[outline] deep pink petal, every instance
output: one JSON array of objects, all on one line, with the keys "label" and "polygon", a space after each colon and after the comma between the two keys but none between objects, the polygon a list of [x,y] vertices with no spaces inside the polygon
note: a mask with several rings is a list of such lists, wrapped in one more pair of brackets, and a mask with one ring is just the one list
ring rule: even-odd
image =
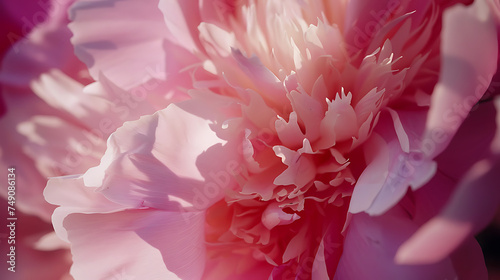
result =
[{"label": "deep pink petal", "polygon": [[[435,178],[421,190],[416,192],[417,201],[427,200],[428,202],[419,206],[421,214],[431,208],[442,212],[420,228],[400,249],[398,253],[398,261],[402,263],[429,263],[441,260],[449,255],[466,240],[486,226],[491,220],[500,202],[500,193],[498,187],[500,162],[497,155],[492,154],[490,147],[494,147],[497,140],[493,137],[499,123],[495,124],[495,111],[492,103],[486,103],[478,106],[476,110],[469,115],[446,150],[438,158],[442,179]],[[424,223],[436,214],[429,213],[423,217],[416,217]],[[446,196],[439,195],[444,190],[452,195],[450,199]],[[426,197],[433,197],[432,201]],[[458,155],[456,151],[462,151]],[[435,199],[441,197],[440,201]]]},{"label": "deep pink petal", "polygon": [[455,273],[451,261],[448,259],[436,264],[423,266],[409,266],[397,265],[394,261],[394,256],[399,245],[407,239],[417,228],[417,227],[405,213],[396,208],[381,216],[371,217],[364,213],[354,215],[349,225],[344,245],[344,251],[339,263],[334,279],[395,279],[455,279]]},{"label": "deep pink petal", "polygon": [[[2,68],[0,72],[0,81],[5,85],[20,87],[28,87],[31,81],[35,79],[42,73],[54,68],[59,69],[71,77],[79,81],[88,81],[84,66],[76,57],[73,53],[73,47],[69,41],[71,33],[67,27],[67,8],[74,0],[55,0],[53,1],[41,1],[37,7],[37,11],[30,17],[23,16],[17,19],[22,21],[22,34],[12,33],[7,34],[8,37],[17,36],[21,37],[6,54],[2,62]],[[35,5],[33,4],[22,7],[26,10]],[[7,4],[7,9],[13,5]]]},{"label": "deep pink petal", "polygon": [[451,258],[454,267],[457,273],[458,279],[470,280],[477,279],[487,279],[488,275],[482,250],[478,243],[474,237],[470,237],[465,240],[459,248],[452,253]]},{"label": "deep pink petal", "polygon": [[210,259],[207,260],[206,265],[205,272],[202,278],[204,280],[231,280],[236,279],[241,280],[268,279],[269,276],[273,268],[273,266],[263,260],[256,260],[252,254],[246,251],[239,251],[241,252],[235,251],[228,255],[226,255],[220,258]]},{"label": "deep pink petal", "polygon": [[414,264],[415,263],[430,263],[444,259],[452,253],[467,238],[476,233],[491,221],[500,202],[500,190],[498,187],[498,170],[500,170],[500,160],[493,163],[484,160],[474,165],[472,169],[468,173],[465,181],[461,183],[448,204],[440,216],[432,219],[418,230],[399,250],[397,258],[400,263]]}]

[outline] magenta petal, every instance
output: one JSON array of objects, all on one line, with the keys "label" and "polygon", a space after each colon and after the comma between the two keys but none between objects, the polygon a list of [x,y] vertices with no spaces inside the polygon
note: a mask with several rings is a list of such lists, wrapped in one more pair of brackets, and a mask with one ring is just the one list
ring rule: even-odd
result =
[{"label": "magenta petal", "polygon": [[381,216],[371,217],[364,213],[354,215],[349,225],[344,245],[344,250],[335,275],[334,280],[347,279],[357,279],[361,280],[370,279],[385,279],[389,280],[410,279],[457,279],[451,261],[447,259],[439,263],[431,265],[419,266],[398,265],[394,261],[394,256],[398,247],[405,240],[417,229],[417,225],[413,223],[409,217],[402,211],[397,208]]},{"label": "magenta petal", "polygon": [[451,255],[451,259],[454,267],[457,272],[458,279],[470,280],[477,279],[488,279],[488,272],[486,267],[482,250],[478,243],[473,236],[469,238],[465,240],[461,246]]},{"label": "magenta petal", "polygon": [[[492,139],[496,128],[500,123],[494,124],[495,111],[492,103],[480,104],[477,110],[470,114],[447,149],[437,158],[441,169],[440,173],[445,174],[448,182],[432,180],[422,191],[426,192],[425,196],[435,197],[445,189],[453,190],[451,198],[443,197],[441,203],[447,202],[441,213],[422,226],[398,251],[397,260],[402,263],[430,263],[441,260],[458,248],[462,243],[485,227],[491,220],[500,202],[500,191],[498,187],[500,164],[499,156],[492,153],[489,143],[493,144],[493,149],[499,138]],[[435,207],[439,203],[434,203],[420,206],[423,213],[431,207]],[[422,196],[419,189],[416,193],[417,198]],[[457,156],[456,150],[463,151]],[[432,214],[422,221],[433,216]],[[454,185],[459,180],[458,186]]]},{"label": "magenta petal", "polygon": [[442,260],[454,251],[467,238],[476,233],[486,225],[492,218],[500,202],[500,190],[498,187],[498,170],[500,170],[500,160],[493,164],[485,160],[476,164],[470,171],[466,180],[461,184],[440,216],[432,219],[422,227],[399,249],[397,257],[398,262],[407,264],[422,263],[430,263]]},{"label": "magenta petal", "polygon": [[[16,1],[16,3],[2,3],[2,9],[9,9],[9,6],[19,5],[25,11],[36,7],[36,12],[33,16],[28,18],[20,15],[15,19],[23,22],[22,35],[26,36],[12,45],[3,58],[0,77],[0,81],[5,85],[20,87],[28,87],[33,80],[37,79],[39,75],[52,69],[59,69],[75,79],[82,78],[82,72],[85,73],[84,66],[76,57],[73,52],[73,47],[69,41],[71,33],[67,26],[68,21],[67,16],[67,8],[75,0],[54,0],[50,1],[33,2],[31,1]],[[8,29],[3,29],[10,42],[11,36],[16,37],[20,35],[15,32],[9,32],[7,34]],[[40,24],[40,15],[44,15],[48,18]],[[49,5],[53,5],[57,7],[50,10]],[[2,14],[2,24],[4,24],[4,14]],[[27,28],[32,28],[28,33]]]}]

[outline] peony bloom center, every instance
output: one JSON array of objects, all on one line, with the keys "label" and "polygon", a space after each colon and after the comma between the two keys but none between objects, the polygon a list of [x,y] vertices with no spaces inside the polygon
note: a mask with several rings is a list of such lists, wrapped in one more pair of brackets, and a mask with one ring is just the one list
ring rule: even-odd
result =
[{"label": "peony bloom center", "polygon": [[[437,35],[432,27],[436,20],[436,10],[430,9],[426,15],[419,15],[422,24],[416,28],[411,24],[418,16],[412,13],[398,15],[398,6],[386,7],[383,19],[371,34],[360,34],[370,39],[370,44],[355,43],[358,35],[341,29],[344,18],[337,16],[336,10],[344,8],[341,3],[336,3],[337,7],[308,7],[295,3],[285,5],[278,1],[239,1],[231,4],[218,0],[216,16],[199,25],[200,43],[205,51],[199,54],[203,61],[203,74],[194,74],[195,86],[194,93],[215,94],[225,97],[232,109],[227,118],[218,122],[217,133],[222,136],[230,134],[227,141],[234,141],[234,134],[239,135],[237,145],[242,159],[232,170],[230,177],[235,183],[222,200],[208,208],[206,219],[206,239],[215,258],[223,252],[229,253],[240,247],[242,254],[250,254],[275,266],[293,260],[298,263],[302,254],[314,256],[325,232],[335,230],[334,238],[340,240],[353,187],[366,164],[362,146],[371,136],[380,117],[384,116],[392,120],[403,151],[409,152],[408,136],[400,129],[401,123],[398,115],[392,108],[428,102],[429,96],[419,91],[419,82],[423,79],[437,81],[437,66],[431,60],[438,52],[432,38]],[[324,224],[324,216],[333,221],[334,226]],[[418,76],[415,74],[425,68],[428,74]],[[340,256],[342,248],[338,245],[334,254]]]}]

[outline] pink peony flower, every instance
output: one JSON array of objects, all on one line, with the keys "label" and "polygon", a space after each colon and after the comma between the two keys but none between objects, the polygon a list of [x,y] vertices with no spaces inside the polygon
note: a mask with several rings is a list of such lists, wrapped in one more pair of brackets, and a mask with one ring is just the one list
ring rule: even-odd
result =
[{"label": "pink peony flower", "polygon": [[[481,279],[487,278],[482,252],[472,236],[488,223],[498,204],[498,191],[495,182],[498,165],[498,115],[490,99],[481,100],[498,66],[498,7],[494,2],[477,0],[467,6],[453,1],[196,1],[123,1],[77,1],[70,10],[72,41],[77,56],[86,64],[104,99],[115,103],[111,91],[131,92],[125,103],[145,89],[146,100],[161,100],[141,111],[132,111],[142,118],[126,123],[110,135],[101,163],[81,174],[50,179],[44,193],[47,201],[58,206],[52,217],[57,236],[70,243],[73,257],[72,276],[76,279],[114,279],[117,275],[140,279]],[[83,120],[106,114],[111,110],[104,106],[76,116]],[[161,71],[151,79],[161,86],[151,89],[143,78],[156,64]],[[76,95],[84,108],[95,108],[89,96]],[[150,107],[162,108],[151,115]]]}]

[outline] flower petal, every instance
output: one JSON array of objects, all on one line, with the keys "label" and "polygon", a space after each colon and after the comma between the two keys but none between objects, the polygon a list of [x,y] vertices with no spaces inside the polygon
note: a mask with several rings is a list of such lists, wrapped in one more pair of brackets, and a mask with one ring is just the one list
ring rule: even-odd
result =
[{"label": "flower petal", "polygon": [[[99,191],[113,201],[138,208],[143,207],[151,207],[176,211],[185,206],[198,209],[205,209],[223,197],[226,189],[233,187],[235,183],[233,173],[240,168],[236,159],[240,159],[235,142],[225,145],[225,141],[219,139],[211,128],[212,121],[197,116],[180,108],[182,104],[172,105],[152,115],[142,117],[136,121],[127,123],[113,134],[108,141],[108,148],[99,166],[91,169],[84,175],[85,185],[99,187]],[[187,103],[195,107],[208,105],[194,100]],[[217,157],[217,161],[212,160]]]},{"label": "flower petal", "polygon": [[178,213],[150,210],[130,210],[108,214],[71,214],[63,222],[68,231],[68,237],[72,244],[72,251],[74,264],[71,270],[72,275],[77,279],[110,279],[120,274],[146,279],[200,279],[204,269],[205,253],[203,231],[203,213]]},{"label": "flower petal", "polygon": [[[448,183],[441,181],[436,183],[432,181],[422,191],[431,191],[434,196],[448,185],[454,186],[459,181],[450,199],[444,199],[447,203],[439,215],[433,218],[420,228],[399,250],[397,260],[402,263],[427,263],[441,260],[450,254],[465,241],[484,227],[490,222],[500,202],[500,191],[498,187],[500,164],[499,156],[492,153],[489,146],[495,145],[494,139],[495,127],[494,119],[495,111],[492,103],[486,103],[480,105],[465,121],[448,147],[437,159],[442,173],[448,178]],[[456,157],[456,150],[462,151],[459,158]],[[462,164],[457,164],[457,160],[461,160]],[[426,205],[421,208],[429,209]],[[416,195],[420,195],[417,190]]]},{"label": "flower petal", "polygon": [[398,262],[407,264],[424,263],[429,263],[442,260],[454,251],[467,238],[476,233],[490,222],[500,202],[500,191],[498,187],[498,170],[500,170],[500,159],[496,162],[492,164],[486,161],[482,161],[476,164],[467,175],[467,179],[460,185],[449,203],[440,215],[432,219],[418,230],[399,250],[397,257]]},{"label": "flower petal", "polygon": [[393,259],[397,249],[400,244],[417,229],[417,225],[412,222],[402,209],[396,208],[381,216],[369,216],[365,213],[355,214],[350,222],[345,241],[343,254],[341,258],[335,275],[334,280],[343,279],[395,279],[456,279],[455,271],[449,258],[437,264],[421,266],[405,266],[396,264]]},{"label": "flower petal", "polygon": [[[364,144],[366,158],[368,164],[358,180],[354,189],[350,207],[350,213],[357,213],[364,211],[372,215],[380,215],[398,203],[406,193],[409,185],[414,191],[426,184],[434,175],[438,164],[424,157],[423,152],[415,148],[420,144],[418,137],[422,132],[423,120],[423,111],[395,111],[398,116],[398,124],[394,124],[393,116],[383,115],[376,129],[378,133],[374,133],[369,141]],[[410,148],[410,153],[403,152],[402,148],[409,144]],[[405,138],[402,143],[399,138]],[[402,137],[397,135],[405,133]]]},{"label": "flower petal", "polygon": [[[443,151],[471,109],[482,96],[488,87],[497,65],[498,47],[496,26],[486,1],[475,1],[471,6],[458,5],[450,8],[444,12],[441,50],[442,60],[440,79],[433,92],[426,128],[426,139],[430,139],[435,131],[442,131],[450,137],[441,143],[437,143],[434,149],[428,152],[428,157],[433,157]],[[481,42],[481,44],[474,43]]]},{"label": "flower petal", "polygon": [[[79,61],[73,52],[73,47],[69,41],[71,33],[67,26],[68,21],[67,16],[67,8],[75,0],[58,0],[56,1],[47,1],[38,3],[39,7],[33,3],[16,2],[16,4],[7,3],[2,5],[2,12],[6,9],[12,8],[11,5],[17,5],[22,6],[23,13],[27,10],[33,7],[37,8],[36,12],[30,17],[31,21],[25,16],[19,13],[17,20],[22,21],[23,24],[22,33],[27,36],[14,44],[7,52],[2,60],[2,65],[0,73],[0,80],[4,86],[29,87],[31,81],[37,78],[40,74],[52,69],[59,69],[75,80],[88,82],[88,74],[85,69],[85,65]],[[6,37],[10,38],[11,35],[18,36],[17,34],[10,32]],[[45,21],[41,22],[40,15],[47,17]],[[5,14],[2,13],[2,19]]]},{"label": "flower petal", "polygon": [[[200,45],[197,28],[201,22],[199,6],[200,5],[199,1],[193,0],[160,0],[158,6],[163,14],[163,18],[168,30],[172,35],[172,39],[177,42],[186,49],[190,51],[201,50]],[[158,2],[157,0],[152,2]]]},{"label": "flower petal", "polygon": [[[148,0],[139,2],[130,0],[120,1],[101,1],[89,0],[75,2],[70,11],[70,17],[72,21],[69,26],[74,35],[71,41],[75,47],[75,53],[87,66],[94,79],[98,80],[101,72],[117,85],[125,89],[129,89],[142,83],[152,78],[166,79],[166,52],[163,45],[168,33],[162,15],[157,6],[157,1]],[[155,73],[155,77],[150,73],[157,68],[161,69]]]}]

